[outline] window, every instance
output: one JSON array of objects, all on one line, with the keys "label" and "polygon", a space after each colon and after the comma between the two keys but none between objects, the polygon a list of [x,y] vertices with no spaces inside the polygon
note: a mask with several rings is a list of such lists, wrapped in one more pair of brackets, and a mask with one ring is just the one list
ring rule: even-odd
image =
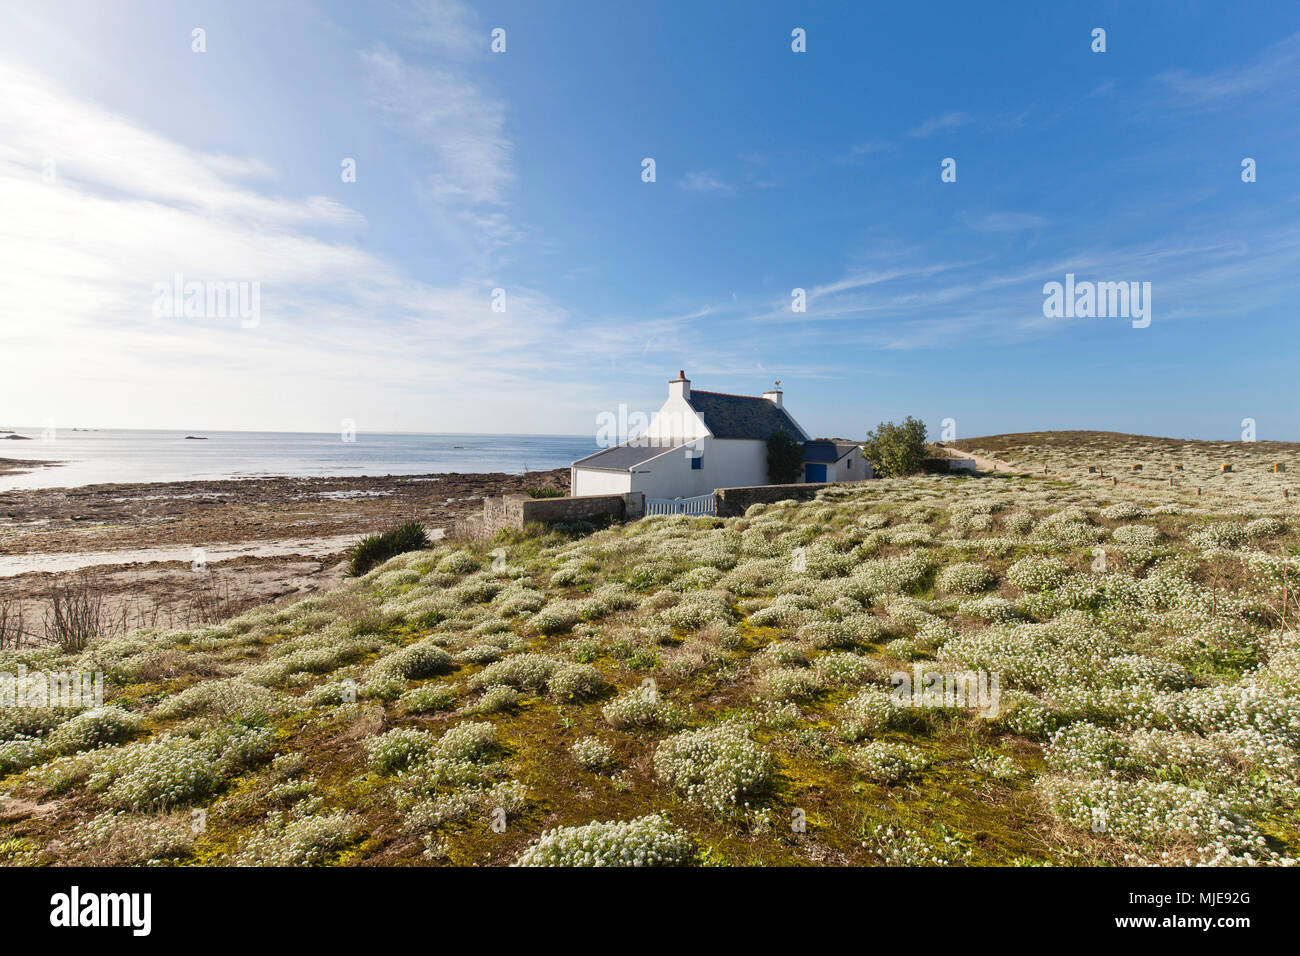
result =
[{"label": "window", "polygon": [[851,469],[853,465],[853,461],[850,457],[847,462],[847,468]]},{"label": "window", "polygon": [[691,470],[702,470],[702,453],[701,453],[691,457]]}]

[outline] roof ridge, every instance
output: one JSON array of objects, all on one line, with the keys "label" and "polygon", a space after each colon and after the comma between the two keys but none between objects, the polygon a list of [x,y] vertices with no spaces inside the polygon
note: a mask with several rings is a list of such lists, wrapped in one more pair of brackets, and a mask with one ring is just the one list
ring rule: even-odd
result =
[{"label": "roof ridge", "polygon": [[758,401],[769,401],[761,396],[741,395],[733,393],[724,393],[699,389],[691,389],[691,395],[700,394],[747,399]]}]

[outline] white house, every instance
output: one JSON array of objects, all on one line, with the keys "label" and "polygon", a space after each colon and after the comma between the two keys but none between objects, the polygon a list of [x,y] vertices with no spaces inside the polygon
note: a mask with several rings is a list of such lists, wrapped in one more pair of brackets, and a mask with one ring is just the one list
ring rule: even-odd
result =
[{"label": "white house", "polygon": [[777,387],[757,397],[694,390],[682,371],[669,384],[668,397],[643,434],[574,462],[571,469],[571,492],[573,496],[641,492],[648,498],[692,497],[712,493],[715,489],[769,484],[766,440],[779,430],[787,431],[804,445],[804,482],[856,481],[872,477],[871,467],[856,444],[825,439],[811,439],[783,405],[783,392]]}]

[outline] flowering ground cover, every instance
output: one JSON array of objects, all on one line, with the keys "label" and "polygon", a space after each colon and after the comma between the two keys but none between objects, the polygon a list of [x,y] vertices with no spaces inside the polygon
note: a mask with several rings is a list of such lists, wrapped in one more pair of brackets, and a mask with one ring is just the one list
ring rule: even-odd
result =
[{"label": "flowering ground cover", "polygon": [[[1113,485],[1089,477],[1086,454],[1041,446],[1034,461],[1060,454],[1061,469],[1023,477],[924,476],[825,489],[815,500],[754,506],[740,519],[656,517],[587,535],[561,529],[403,554],[335,591],[203,628],[137,631],[65,656],[52,649],[0,652],[0,672],[102,671],[106,706],[88,713],[48,707],[0,707],[0,864],[741,865],[1287,864],[1300,854],[1300,633],[1297,629],[1300,523],[1263,475],[1243,465],[1231,490],[1198,496],[1158,480]],[[899,675],[983,675],[982,698],[899,696]],[[1186,452],[1185,474],[1210,463],[1205,462]]]}]

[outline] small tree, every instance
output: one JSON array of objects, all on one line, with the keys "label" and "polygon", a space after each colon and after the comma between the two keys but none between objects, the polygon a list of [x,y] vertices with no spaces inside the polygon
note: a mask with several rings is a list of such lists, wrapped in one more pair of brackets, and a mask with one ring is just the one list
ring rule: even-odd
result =
[{"label": "small tree", "polygon": [[803,462],[803,445],[797,438],[782,428],[778,428],[767,440],[767,465],[769,482],[773,484],[787,484],[800,481]]},{"label": "small tree", "polygon": [[865,456],[871,463],[876,474],[881,477],[896,477],[912,474],[920,470],[921,460],[925,457],[926,427],[923,422],[908,416],[901,425],[890,422],[880,424],[875,431],[868,432],[867,439],[863,447]]}]

